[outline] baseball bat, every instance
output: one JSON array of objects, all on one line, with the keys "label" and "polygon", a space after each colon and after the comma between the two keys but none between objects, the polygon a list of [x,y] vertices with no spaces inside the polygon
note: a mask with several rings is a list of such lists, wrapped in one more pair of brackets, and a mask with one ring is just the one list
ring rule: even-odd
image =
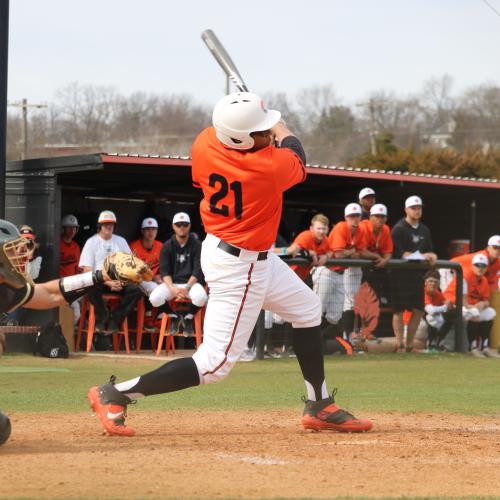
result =
[{"label": "baseball bat", "polygon": [[236,66],[226,50],[220,41],[211,29],[207,29],[202,32],[201,37],[213,56],[225,73],[230,79],[238,90],[242,92],[248,92],[248,89]]}]

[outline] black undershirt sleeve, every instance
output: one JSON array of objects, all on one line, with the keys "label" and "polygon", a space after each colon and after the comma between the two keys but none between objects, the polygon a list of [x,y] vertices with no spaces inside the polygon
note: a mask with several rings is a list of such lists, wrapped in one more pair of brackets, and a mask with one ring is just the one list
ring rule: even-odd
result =
[{"label": "black undershirt sleeve", "polygon": [[293,136],[288,136],[282,140],[281,144],[281,148],[287,148],[292,150],[300,159],[305,167],[306,163],[306,155],[301,143],[297,137]]}]

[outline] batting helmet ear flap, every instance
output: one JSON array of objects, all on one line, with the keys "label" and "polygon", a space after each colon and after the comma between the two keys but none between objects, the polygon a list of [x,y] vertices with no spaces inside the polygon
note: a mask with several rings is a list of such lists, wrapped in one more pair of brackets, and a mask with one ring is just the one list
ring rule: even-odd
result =
[{"label": "batting helmet ear flap", "polygon": [[224,144],[232,148],[240,150],[247,150],[253,148],[255,142],[251,134],[246,137],[240,137],[239,139],[230,137],[222,132],[216,128],[216,135],[219,140]]}]

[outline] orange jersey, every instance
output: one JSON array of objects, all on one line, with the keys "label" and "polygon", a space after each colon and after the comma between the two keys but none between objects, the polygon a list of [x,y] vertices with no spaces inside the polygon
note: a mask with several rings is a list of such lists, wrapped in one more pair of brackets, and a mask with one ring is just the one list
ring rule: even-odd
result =
[{"label": "orange jersey", "polygon": [[305,230],[298,234],[293,242],[302,249],[311,250],[315,252],[319,256],[325,254],[330,251],[330,247],[328,242],[328,238],[325,237],[322,241],[318,243],[312,234],[311,230]]},{"label": "orange jersey", "polygon": [[[366,249],[366,242],[364,233],[359,225],[353,236],[345,221],[341,221],[334,226],[328,237],[328,241],[330,249],[333,252],[341,250],[354,248],[358,251]],[[342,272],[345,268],[338,266],[333,266],[329,268],[338,272]]]},{"label": "orange jersey", "polygon": [[[315,251],[318,256],[323,255],[330,251],[328,240],[326,237],[319,243],[315,240],[311,230],[304,230],[296,236],[294,243],[302,249]],[[302,280],[305,280],[310,273],[312,266],[305,266],[291,265],[290,268],[295,271]]]},{"label": "orange jersey", "polygon": [[434,294],[429,294],[425,288],[425,305],[429,305],[440,306],[445,304],[445,298],[442,292],[438,290],[435,290]]},{"label": "orange jersey", "polygon": [[385,223],[382,227],[378,235],[374,235],[373,227],[370,220],[366,219],[360,222],[360,226],[364,234],[366,245],[366,249],[371,252],[377,253],[381,256],[385,254],[392,253],[393,249],[393,243],[390,229]]},{"label": "orange jersey", "polygon": [[487,279],[490,290],[495,291],[499,289],[498,285],[500,277],[500,259],[496,259],[494,262],[490,262],[489,257],[487,250],[483,250],[473,253],[471,253],[456,257],[451,259],[451,261],[460,263],[465,274],[466,269],[472,269],[472,260],[475,254],[484,254],[488,258],[489,264],[486,272],[484,276]]},{"label": "orange jersey", "polygon": [[304,166],[298,156],[287,148],[277,148],[272,145],[256,151],[238,151],[224,146],[216,137],[214,128],[210,127],[201,132],[196,139],[192,148],[192,177],[194,186],[203,189],[203,198],[200,204],[200,214],[206,232],[214,235],[229,243],[247,250],[262,251],[270,249],[275,240],[282,212],[282,193],[296,184],[305,180],[306,174]]},{"label": "orange jersey", "polygon": [[[490,290],[487,279],[483,276],[478,280],[476,275],[470,270],[464,270],[464,279],[467,284],[467,288],[468,304],[473,305],[481,301],[489,300],[490,294]],[[456,276],[450,283],[444,293],[445,298],[455,303],[456,301]]]},{"label": "orange jersey", "polygon": [[71,276],[79,273],[80,248],[78,244],[74,241],[67,243],[62,239],[60,241],[60,259],[59,276],[62,277]]},{"label": "orange jersey", "polygon": [[334,226],[328,238],[328,241],[330,249],[335,252],[341,250],[354,248],[358,251],[366,249],[366,241],[364,233],[360,226],[358,227],[353,236],[345,221],[341,221]]},{"label": "orange jersey", "polygon": [[154,275],[157,275],[159,271],[160,257],[160,253],[163,245],[159,240],[154,240],[153,245],[151,249],[147,249],[143,246],[141,238],[140,240],[136,240],[130,244],[130,248],[134,254],[148,264],[152,271]]}]

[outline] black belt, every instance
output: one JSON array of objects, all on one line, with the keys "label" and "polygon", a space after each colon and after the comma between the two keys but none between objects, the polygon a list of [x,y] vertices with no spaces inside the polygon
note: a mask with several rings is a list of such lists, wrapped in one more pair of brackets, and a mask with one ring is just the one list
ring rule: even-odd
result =
[{"label": "black belt", "polygon": [[[239,257],[242,250],[222,240],[218,243],[218,248],[236,257]],[[258,255],[257,260],[259,261],[266,260],[268,255],[268,251],[262,251],[264,252],[259,252]]]}]

